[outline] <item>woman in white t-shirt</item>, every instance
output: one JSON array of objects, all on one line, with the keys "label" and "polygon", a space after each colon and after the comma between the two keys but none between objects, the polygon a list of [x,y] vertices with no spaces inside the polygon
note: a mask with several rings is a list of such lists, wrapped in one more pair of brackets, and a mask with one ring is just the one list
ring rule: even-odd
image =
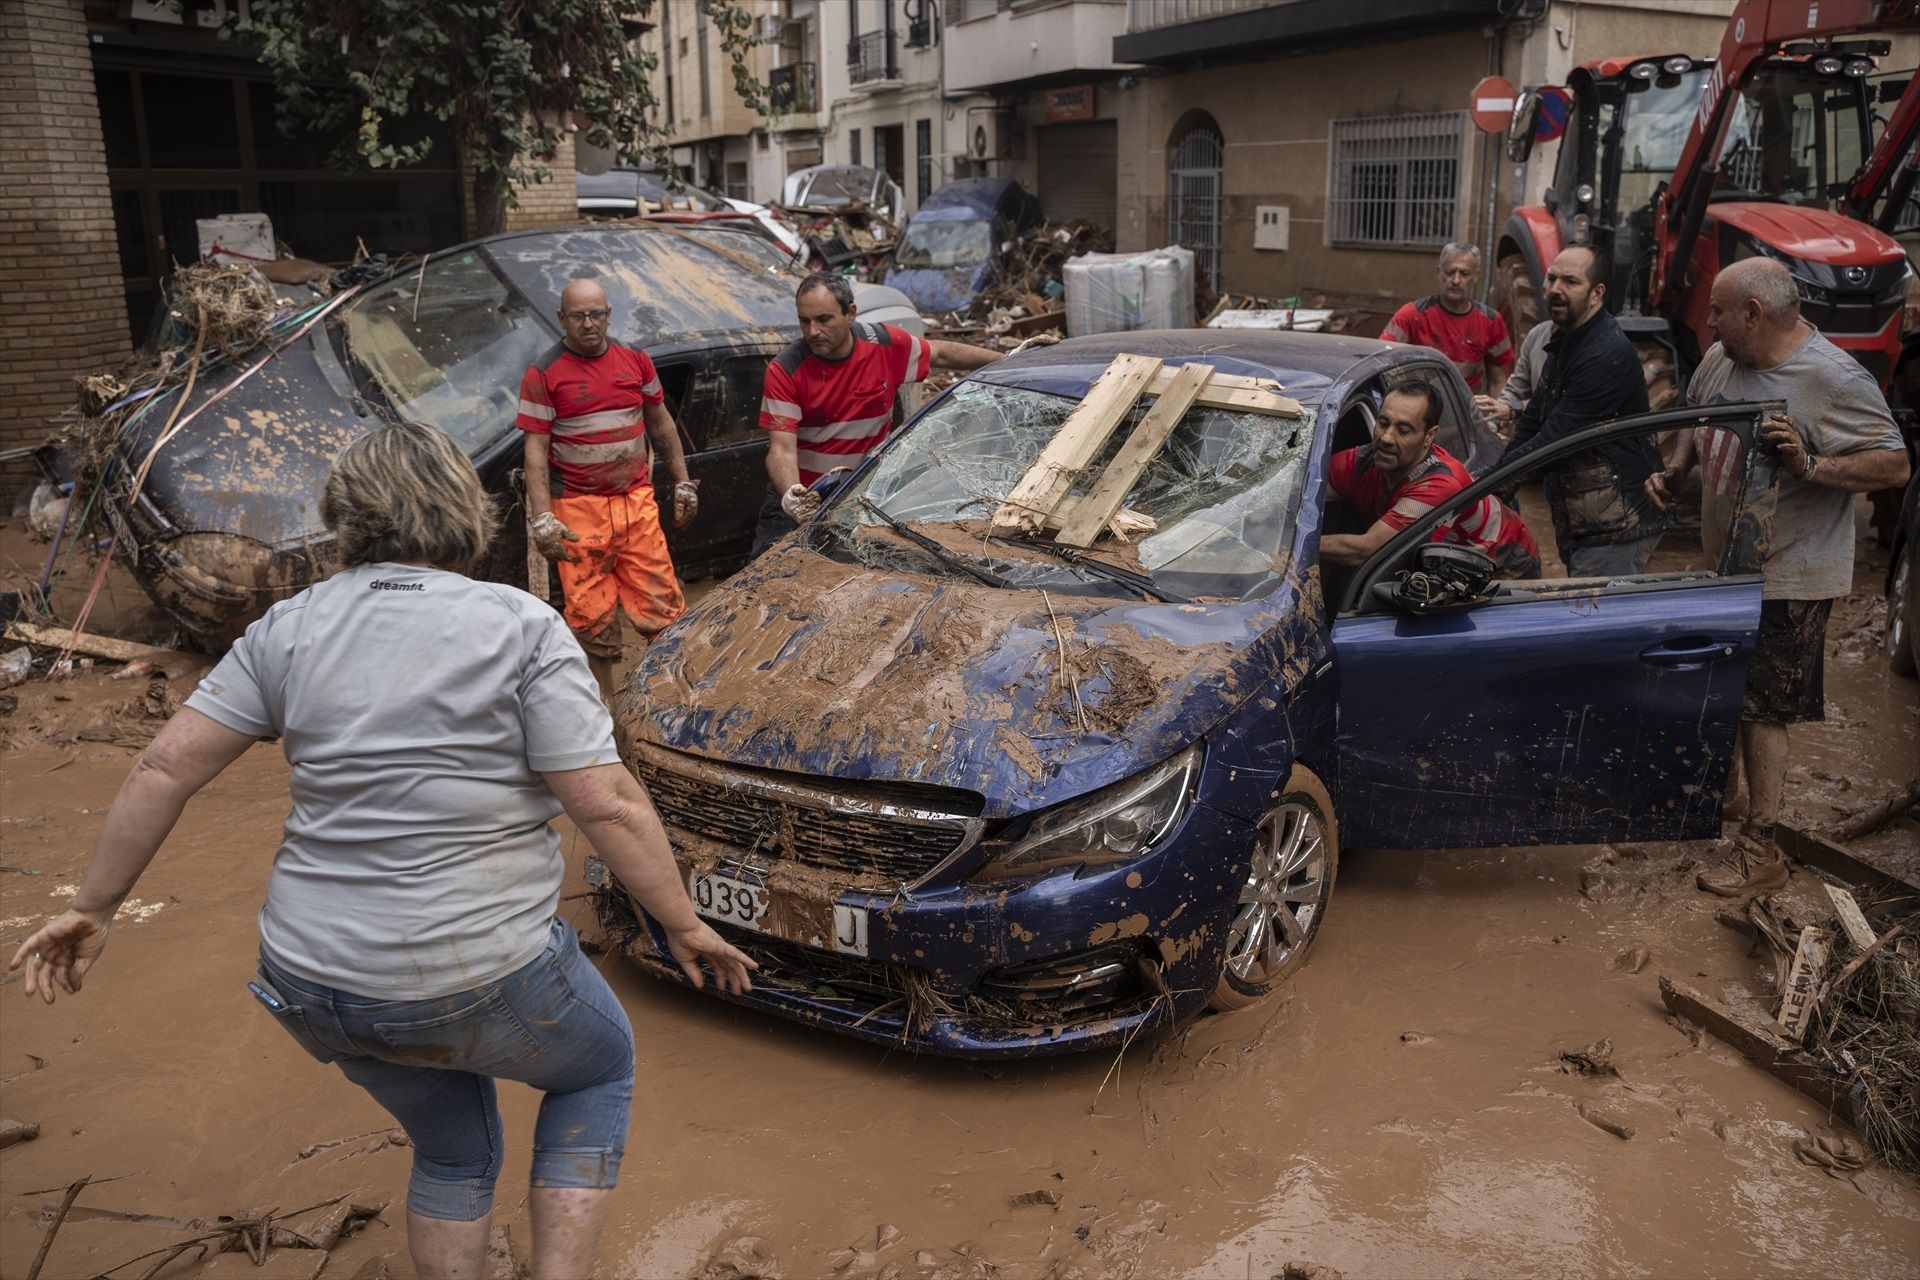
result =
[{"label": "woman in white t-shirt", "polygon": [[321,499],[344,569],[272,608],[213,669],[136,763],[110,811],[73,906],[27,939],[12,959],[31,998],[76,993],[106,944],[111,920],[192,796],[256,741],[279,739],[290,764],[292,805],[260,915],[261,961],[250,991],[305,1050],[363,1087],[405,1127],[415,1154],[408,1195],[410,1248],[420,1275],[480,1275],[502,1149],[494,1080],[519,1080],[543,1091],[532,1165],[533,1268],[537,1277],[587,1275],[623,1154],[633,1083],[632,1035],[622,1007],[555,911],[564,871],[550,820],[564,810],[665,934],[670,951],[697,986],[705,964],[723,990],[747,991],[752,963],[696,917],[651,804],[616,752],[611,723],[580,648],[550,606],[514,589],[463,576],[484,552],[497,522],[471,462],[444,433],[404,424],[358,438],[337,457]]}]

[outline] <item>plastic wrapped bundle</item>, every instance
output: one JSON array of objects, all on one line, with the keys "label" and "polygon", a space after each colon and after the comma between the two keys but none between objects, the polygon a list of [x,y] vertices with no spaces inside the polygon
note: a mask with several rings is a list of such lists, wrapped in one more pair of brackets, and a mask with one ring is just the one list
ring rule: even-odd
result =
[{"label": "plastic wrapped bundle", "polygon": [[1068,332],[1070,336],[1158,328],[1189,328],[1195,326],[1194,293],[1194,258],[1191,251],[1178,245],[1127,254],[1085,254],[1069,260],[1064,268]]}]

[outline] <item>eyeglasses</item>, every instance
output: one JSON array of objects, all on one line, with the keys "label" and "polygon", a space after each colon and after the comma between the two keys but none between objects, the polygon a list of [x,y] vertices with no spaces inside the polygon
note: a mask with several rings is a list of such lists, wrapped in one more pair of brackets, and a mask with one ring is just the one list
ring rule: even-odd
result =
[{"label": "eyeglasses", "polygon": [[597,324],[605,323],[609,318],[611,313],[609,309],[567,311],[562,313],[565,320],[572,323],[579,324],[591,322]]}]

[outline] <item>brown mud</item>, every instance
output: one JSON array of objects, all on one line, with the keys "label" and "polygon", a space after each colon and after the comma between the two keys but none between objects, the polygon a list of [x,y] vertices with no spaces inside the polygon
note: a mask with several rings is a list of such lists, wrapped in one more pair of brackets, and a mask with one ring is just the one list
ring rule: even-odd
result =
[{"label": "brown mud", "polygon": [[[1716,1042],[1668,1022],[1657,992],[1662,973],[1714,995],[1769,992],[1772,969],[1691,885],[1712,845],[1348,855],[1314,958],[1278,999],[1091,1058],[977,1066],[915,1059],[732,1008],[647,978],[611,956],[599,960],[636,1026],[639,1079],[620,1194],[599,1253],[604,1276],[1170,1276],[1582,1274],[1911,1276],[1920,1250],[1920,1184],[1871,1163],[1860,1170],[1795,1154],[1844,1147],[1820,1108]],[[393,1206],[328,1254],[276,1248],[264,1269],[231,1254],[172,1262],[161,1276],[410,1277],[400,1214],[410,1156],[367,1096],[301,1052],[247,994],[255,920],[287,796],[279,750],[259,745],[196,798],[117,923],[108,952],[80,996],[29,1008],[15,979],[0,987],[0,1116],[40,1125],[40,1136],[0,1151],[0,1276],[23,1276],[68,1183],[92,1174],[50,1251],[45,1276],[81,1277],[204,1230],[194,1224],[328,1201]],[[79,730],[146,692],[102,666],[58,685],[29,681],[0,731],[0,947],[10,948],[73,892],[104,813],[136,752]],[[1835,620],[1828,657],[1829,720],[1796,733],[1788,817],[1815,828],[1908,779],[1920,757],[1920,685],[1885,673],[1870,605],[1884,556],[1869,554]],[[503,1085],[508,1158],[496,1207],[499,1276],[526,1250],[525,1183],[536,1094]],[[115,574],[122,635],[165,642],[131,583]],[[0,530],[0,568],[45,553]],[[586,851],[568,830],[571,897]],[[1912,820],[1861,846],[1912,842]],[[570,897],[562,911],[590,931],[587,901]],[[1789,894],[1818,893],[1800,872]]]}]

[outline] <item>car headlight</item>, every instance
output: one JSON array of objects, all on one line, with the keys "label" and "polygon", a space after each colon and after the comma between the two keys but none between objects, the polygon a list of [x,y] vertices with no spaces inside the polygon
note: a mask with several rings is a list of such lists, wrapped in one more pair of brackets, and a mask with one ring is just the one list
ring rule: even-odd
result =
[{"label": "car headlight", "polygon": [[1163,763],[1084,798],[1065,804],[1036,816],[1023,837],[990,859],[975,878],[992,879],[1028,875],[1077,864],[1104,865],[1126,861],[1146,853],[1170,832],[1188,807],[1201,758],[1201,746],[1196,743]]}]

